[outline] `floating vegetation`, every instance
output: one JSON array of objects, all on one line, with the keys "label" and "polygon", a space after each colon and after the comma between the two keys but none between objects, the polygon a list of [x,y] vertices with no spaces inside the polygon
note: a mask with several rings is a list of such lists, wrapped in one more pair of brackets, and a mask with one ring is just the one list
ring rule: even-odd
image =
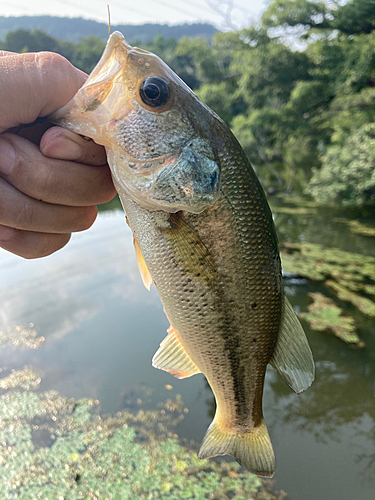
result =
[{"label": "floating vegetation", "polygon": [[319,208],[321,205],[315,201],[307,199],[305,196],[300,195],[296,193],[279,193],[273,198],[269,198],[269,202],[272,206],[272,211],[274,207],[273,204],[273,200],[280,200],[284,205],[290,205],[298,207]]},{"label": "floating vegetation", "polygon": [[174,425],[183,418],[184,408],[181,399],[169,400],[154,411],[140,411],[136,414],[124,411],[104,418],[99,415],[99,401],[88,399],[75,401],[64,398],[54,391],[42,393],[22,392],[15,390],[0,397],[0,498],[6,500],[38,500],[42,499],[65,500],[128,500],[148,499],[163,500],[176,500],[192,498],[219,500],[280,500],[287,495],[270,493],[273,482],[260,480],[257,476],[247,472],[242,472],[238,464],[198,459],[196,453],[182,446],[172,431]]},{"label": "floating vegetation", "polygon": [[5,330],[0,330],[0,348],[11,348],[15,350],[18,349],[37,349],[45,342],[45,338],[41,336],[39,338],[37,331],[33,329],[33,325],[29,325],[29,329],[21,325],[17,325],[9,327]]},{"label": "floating vegetation", "polygon": [[342,310],[334,301],[320,293],[309,293],[308,295],[313,300],[312,304],[308,306],[308,313],[301,313],[300,317],[307,321],[314,330],[321,331],[330,331],[336,336],[348,344],[356,345],[358,347],[364,347],[364,343],[357,334],[354,319],[349,316],[342,316]]},{"label": "floating vegetation", "polygon": [[353,220],[342,218],[334,218],[333,220],[334,222],[338,222],[346,224],[350,229],[350,231],[356,234],[359,234],[364,236],[375,237],[375,227],[362,223],[357,220]]},{"label": "floating vegetation", "polygon": [[315,215],[317,212],[317,210],[313,208],[297,207],[276,206],[272,206],[272,212],[276,213],[280,213],[294,215]]},{"label": "floating vegetation", "polygon": [[339,299],[350,302],[362,313],[370,317],[375,317],[375,302],[357,292],[372,294],[375,286],[375,258],[368,256],[347,252],[334,248],[325,248],[317,244],[284,242],[282,246],[281,255],[284,270],[288,273],[300,275],[314,281],[324,281],[325,285],[335,292]]},{"label": "floating vegetation", "polygon": [[9,376],[0,379],[0,389],[7,390],[13,389],[17,387],[27,390],[31,390],[36,388],[40,385],[41,380],[40,376],[34,372],[31,368],[25,366],[24,370],[17,371],[13,370]]},{"label": "floating vegetation", "polygon": [[369,299],[365,297],[360,296],[359,294],[355,293],[344,286],[343,285],[332,280],[327,280],[325,284],[332,289],[338,295],[339,299],[350,302],[361,312],[366,315],[370,317],[375,317],[375,303]]}]

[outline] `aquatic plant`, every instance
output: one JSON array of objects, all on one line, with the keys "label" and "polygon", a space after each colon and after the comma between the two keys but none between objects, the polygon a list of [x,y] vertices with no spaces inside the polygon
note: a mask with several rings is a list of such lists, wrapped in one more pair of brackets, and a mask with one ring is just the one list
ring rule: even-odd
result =
[{"label": "aquatic plant", "polygon": [[361,223],[360,221],[356,220],[352,220],[344,218],[339,217],[335,217],[332,221],[342,223],[347,225],[352,233],[359,234],[365,236],[374,237],[375,235],[375,227],[367,224]]},{"label": "aquatic plant", "polygon": [[299,243],[283,242],[281,246],[281,255],[284,272],[301,275],[313,281],[321,281],[336,294],[340,300],[350,302],[363,314],[370,317],[375,317],[375,302],[362,294],[372,294],[375,282],[375,258],[354,253],[343,251],[336,248],[326,248],[321,245],[303,242]]},{"label": "aquatic plant", "polygon": [[[189,499],[281,500],[286,495],[270,493],[270,482],[261,481],[257,476],[241,470],[238,464],[198,459],[195,452],[181,445],[171,428],[183,417],[184,409],[181,399],[169,400],[153,411],[140,411],[136,414],[125,411],[103,418],[99,413],[99,402],[91,399],[75,401],[64,398],[54,391],[39,393],[15,390],[0,397],[0,498],[6,500],[83,500],[105,500],[148,499],[172,500]],[[17,385],[14,373],[2,385],[6,387]],[[32,370],[28,368],[26,378],[33,379]],[[18,376],[19,385],[24,386],[23,378]]]},{"label": "aquatic plant", "polygon": [[13,389],[17,387],[27,390],[35,389],[40,385],[41,379],[39,375],[29,367],[26,367],[22,370],[16,371],[14,369],[10,375],[0,379],[0,389],[7,390]]},{"label": "aquatic plant", "polygon": [[25,327],[22,325],[14,325],[0,331],[0,348],[6,348],[10,347],[13,349],[37,349],[44,343],[45,339],[43,336],[38,337],[37,331],[33,327],[33,325],[29,325],[29,328]]},{"label": "aquatic plant", "polygon": [[312,303],[308,307],[308,313],[301,313],[300,317],[307,321],[314,330],[319,331],[330,331],[336,336],[348,344],[353,344],[359,347],[364,347],[364,343],[357,334],[353,317],[349,316],[343,316],[341,308],[331,299],[320,293],[308,293],[309,297],[312,299]]}]

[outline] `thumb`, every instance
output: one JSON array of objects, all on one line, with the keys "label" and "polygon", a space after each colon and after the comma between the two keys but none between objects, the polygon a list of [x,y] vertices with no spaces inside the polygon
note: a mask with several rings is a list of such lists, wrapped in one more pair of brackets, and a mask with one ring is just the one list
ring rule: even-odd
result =
[{"label": "thumb", "polygon": [[47,52],[21,54],[6,53],[0,57],[0,133],[10,128],[23,124],[31,123],[39,117],[48,115],[66,104],[83,84],[88,76],[73,66],[69,61],[59,54]]}]

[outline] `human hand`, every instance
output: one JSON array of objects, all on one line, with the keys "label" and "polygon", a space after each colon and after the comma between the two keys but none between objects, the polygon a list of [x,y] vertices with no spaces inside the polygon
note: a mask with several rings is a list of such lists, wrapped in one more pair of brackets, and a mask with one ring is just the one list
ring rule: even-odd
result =
[{"label": "human hand", "polygon": [[51,254],[64,246],[69,240],[72,232],[80,231],[90,228],[97,215],[97,204],[107,202],[116,195],[106,161],[104,148],[72,132],[60,127],[53,127],[46,130],[45,126],[37,125],[22,129],[18,135],[13,131],[21,124],[31,124],[39,117],[47,116],[67,103],[84,83],[86,75],[75,68],[62,56],[48,52],[23,54],[0,52],[0,247],[26,258],[42,257]]}]

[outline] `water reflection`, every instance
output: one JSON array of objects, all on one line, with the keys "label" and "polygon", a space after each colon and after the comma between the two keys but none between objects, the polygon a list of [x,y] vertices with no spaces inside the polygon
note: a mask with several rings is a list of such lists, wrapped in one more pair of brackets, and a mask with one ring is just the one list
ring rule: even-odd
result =
[{"label": "water reflection", "polygon": [[[75,235],[67,248],[40,261],[25,261],[0,249],[0,330],[16,325],[33,324],[39,336],[45,337],[45,341],[38,350],[26,351],[0,349],[0,364],[1,376],[29,364],[42,375],[41,391],[55,389],[69,397],[91,397],[100,400],[104,412],[115,412],[128,406],[137,407],[138,387],[150,389],[141,399],[144,405],[152,405],[180,393],[190,411],[175,431],[182,437],[200,442],[212,418],[214,401],[202,375],[179,381],[168,374],[151,368],[151,359],[165,335],[168,324],[155,288],[148,292],[142,284],[135,261],[131,232],[127,226],[122,212],[103,213],[90,231]],[[369,500],[374,498],[374,482],[364,483],[363,478],[369,479],[374,472],[375,454],[375,332],[374,320],[366,318],[348,304],[347,309],[354,318],[366,347],[361,350],[354,350],[331,335],[312,331],[304,323],[317,364],[317,377],[311,389],[296,397],[271,368],[267,372],[264,402],[264,412],[274,445],[278,462],[276,475],[277,487],[288,492],[292,498],[307,500],[354,499]],[[275,216],[280,238],[295,241],[302,240],[375,256],[374,238],[351,234],[348,225],[333,221],[333,215],[317,211],[315,215],[279,213]],[[307,292],[323,291],[322,284],[291,278],[286,282],[288,295],[296,311],[306,311],[308,303]],[[165,385],[172,385],[174,390],[168,391]]]}]

